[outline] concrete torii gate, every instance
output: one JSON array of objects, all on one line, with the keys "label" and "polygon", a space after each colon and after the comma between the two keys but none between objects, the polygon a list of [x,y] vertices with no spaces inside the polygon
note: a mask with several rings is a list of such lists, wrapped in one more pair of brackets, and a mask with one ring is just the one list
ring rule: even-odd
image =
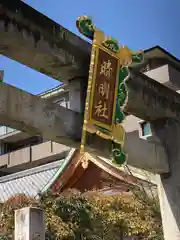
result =
[{"label": "concrete torii gate", "polygon": [[[4,83],[0,84],[0,123],[29,133],[33,135],[41,135],[45,138],[75,147],[79,146],[80,142],[83,117],[81,113],[84,107],[85,97],[83,93],[87,86],[87,80],[91,45],[41,14],[19,0],[3,0],[0,6],[0,29],[1,33],[0,44],[1,53],[24,64],[59,80],[69,83],[70,89],[70,94],[74,95],[74,84],[78,82],[80,90],[79,101],[81,105],[79,112],[69,110],[51,103],[46,100],[28,93]],[[153,137],[147,141],[138,138],[137,133],[128,133],[125,148],[129,155],[129,164],[137,167],[146,169],[156,173],[161,173],[160,178],[158,183],[164,231],[166,240],[174,239],[172,240],[180,239],[180,201],[178,201],[180,197],[180,184],[178,170],[180,166],[180,149],[179,145],[180,131],[179,118],[180,120],[180,96],[175,92],[146,76],[133,69],[131,73],[132,77],[126,82],[131,93],[125,111],[151,122],[153,133]],[[103,155],[107,156],[107,145],[101,141],[101,147],[99,147],[99,138],[94,136],[89,145],[89,150],[98,154],[102,155],[102,147],[104,148]],[[140,154],[142,148],[146,149],[147,155]],[[137,142],[133,149],[133,142]]]}]

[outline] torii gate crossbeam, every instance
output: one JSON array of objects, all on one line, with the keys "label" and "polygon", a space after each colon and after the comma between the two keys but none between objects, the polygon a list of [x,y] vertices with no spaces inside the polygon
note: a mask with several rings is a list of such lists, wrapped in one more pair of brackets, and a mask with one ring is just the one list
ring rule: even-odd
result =
[{"label": "torii gate crossbeam", "polygon": [[[32,135],[40,135],[46,139],[52,140],[56,142],[78,148],[80,144],[83,115],[60,106],[40,97],[31,94],[7,84],[3,83],[0,86],[0,123],[28,133]],[[154,148],[154,144],[150,144],[145,140],[140,139],[136,131],[128,134],[125,147],[131,156],[130,165],[158,172],[168,172],[167,160],[165,156],[162,157],[158,159],[165,159],[161,162],[157,161],[158,165],[155,164],[157,158]],[[103,140],[99,141],[99,136],[94,136],[90,139],[89,146],[89,150],[94,153],[108,157],[109,151],[108,142]],[[151,159],[149,161],[145,161],[146,155],[139,154],[143,145],[149,153],[155,153],[154,157],[150,155],[148,156],[154,159],[154,163]],[[135,108],[135,99],[130,98],[128,105],[128,109]],[[136,146],[132,148],[132,142],[136,141]],[[169,98],[172,93],[172,91],[167,88],[169,92]],[[154,82],[154,86],[159,86],[158,82]],[[164,153],[160,147],[161,156]],[[135,151],[137,146],[140,151]],[[177,100],[180,101],[180,97],[179,94]],[[129,88],[131,85],[132,81],[129,82]],[[150,102],[150,95],[148,100]]]},{"label": "torii gate crossbeam", "polygon": [[34,69],[60,81],[65,81],[73,79],[75,77],[87,77],[89,64],[91,45],[87,42],[55,22],[29,6],[21,0],[1,0],[0,7],[0,30],[1,34],[0,41],[0,53],[8,57]]}]

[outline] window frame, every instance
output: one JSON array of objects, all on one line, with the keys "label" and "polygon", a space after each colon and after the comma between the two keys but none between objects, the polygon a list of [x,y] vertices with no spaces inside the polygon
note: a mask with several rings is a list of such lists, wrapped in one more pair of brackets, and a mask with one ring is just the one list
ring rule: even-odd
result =
[{"label": "window frame", "polygon": [[[140,138],[146,139],[151,136],[152,136],[151,124],[147,121],[143,120],[141,120],[140,122],[139,120],[140,130],[139,132]],[[150,133],[146,135],[144,135],[144,131],[143,126],[148,123],[150,126]]]}]

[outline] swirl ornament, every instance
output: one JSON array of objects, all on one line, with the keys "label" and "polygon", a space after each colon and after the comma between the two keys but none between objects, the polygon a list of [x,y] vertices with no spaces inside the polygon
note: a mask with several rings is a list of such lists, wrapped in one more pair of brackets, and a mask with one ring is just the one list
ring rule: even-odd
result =
[{"label": "swirl ornament", "polygon": [[[106,37],[103,32],[97,29],[93,23],[91,18],[87,16],[83,16],[78,18],[76,23],[77,27],[82,34],[92,40],[92,48],[90,69],[86,102],[83,131],[81,145],[81,151],[84,151],[84,147],[86,139],[86,132],[97,135],[107,140],[111,140],[112,144],[111,159],[114,164],[120,166],[127,161],[127,154],[124,153],[123,148],[125,137],[125,132],[122,125],[125,118],[124,108],[128,102],[128,89],[126,83],[130,76],[129,66],[135,65],[143,62],[143,52],[133,52],[128,47],[119,45],[118,41],[117,41],[111,37]],[[109,102],[103,102],[103,98],[99,98],[100,94],[105,98],[108,94],[111,86],[111,91],[115,91],[111,102],[114,98],[114,106],[110,105],[112,115],[105,115],[105,110],[109,110],[104,104]],[[92,115],[98,113],[100,117],[105,117],[93,120]],[[109,122],[104,120],[105,118],[109,120],[108,116],[112,117],[112,124],[108,126]],[[98,85],[101,91],[98,96],[95,92]],[[94,104],[97,100],[101,103],[97,109],[97,105],[93,108]],[[119,63],[114,68],[111,63],[114,61]],[[113,71],[117,71],[117,75],[112,75]],[[100,53],[104,57],[103,61],[100,57]],[[106,80],[109,76],[109,82]],[[116,85],[113,90],[112,86]],[[102,74],[104,74],[104,78],[102,78]],[[105,59],[109,59],[106,62]]]},{"label": "swirl ornament", "polygon": [[86,16],[81,16],[77,19],[76,23],[77,29],[78,27],[79,32],[88,38],[92,40],[93,40],[93,38],[95,30],[95,26],[93,25],[92,20],[90,17]]}]

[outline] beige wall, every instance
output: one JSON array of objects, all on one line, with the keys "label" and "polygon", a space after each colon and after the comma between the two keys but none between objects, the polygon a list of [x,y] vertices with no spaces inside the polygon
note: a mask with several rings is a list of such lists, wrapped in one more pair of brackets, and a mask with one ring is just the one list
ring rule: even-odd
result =
[{"label": "beige wall", "polygon": [[162,66],[152,70],[146,72],[145,74],[151,78],[154,79],[159,82],[175,91],[176,91],[180,90],[180,72],[171,66],[169,65],[166,65]]},{"label": "beige wall", "polygon": [[70,148],[66,146],[56,143],[49,141],[41,144],[38,144],[34,146],[23,148],[19,150],[8,153],[0,156],[0,167],[8,165],[6,166],[8,167],[12,167],[23,164],[33,162],[39,160],[46,160],[44,159],[51,160],[55,160],[61,154],[70,150]]},{"label": "beige wall", "polygon": [[135,130],[138,130],[140,133],[141,135],[141,127],[140,123],[143,121],[141,119],[136,117],[137,116],[130,115],[128,116],[127,116],[123,124],[123,126],[126,132],[131,132]]}]

